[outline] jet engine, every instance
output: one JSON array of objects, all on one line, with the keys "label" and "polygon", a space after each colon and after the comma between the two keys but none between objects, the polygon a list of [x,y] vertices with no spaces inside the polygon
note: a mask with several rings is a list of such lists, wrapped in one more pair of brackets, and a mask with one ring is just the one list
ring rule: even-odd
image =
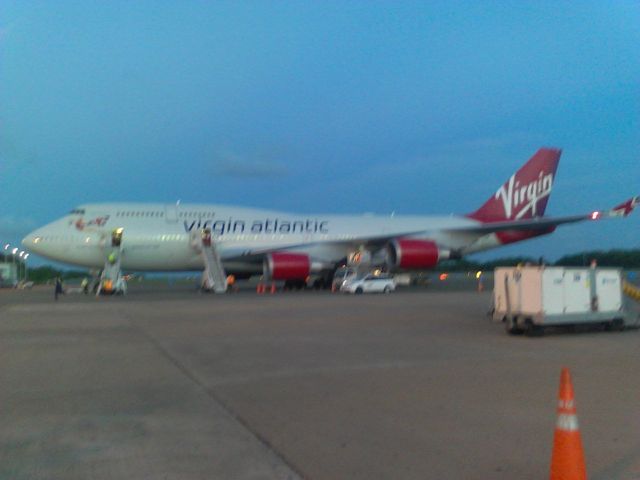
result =
[{"label": "jet engine", "polygon": [[273,280],[303,280],[308,276],[311,270],[311,262],[308,255],[295,253],[283,252],[275,252],[266,256],[263,266],[264,275]]},{"label": "jet engine", "polygon": [[439,249],[435,242],[428,240],[403,238],[405,239],[395,239],[388,244],[389,263],[392,267],[406,269],[429,269],[435,267],[440,260],[445,260],[450,258],[450,251]]}]

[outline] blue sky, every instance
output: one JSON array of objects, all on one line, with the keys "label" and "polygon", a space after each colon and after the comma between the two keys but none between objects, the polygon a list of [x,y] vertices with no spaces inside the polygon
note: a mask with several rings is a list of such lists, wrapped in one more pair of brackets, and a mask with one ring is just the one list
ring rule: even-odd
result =
[{"label": "blue sky", "polygon": [[[57,218],[78,204],[101,201],[200,202],[237,204],[303,212],[468,213],[481,203],[540,146],[559,146],[564,151],[547,214],[563,215],[609,207],[640,191],[640,3],[630,2],[324,2],[64,2],[3,1],[0,35],[0,242],[15,242],[33,228]],[[490,256],[525,254],[550,258],[586,249],[640,248],[640,214],[626,220],[566,227],[552,235],[497,251]]]}]

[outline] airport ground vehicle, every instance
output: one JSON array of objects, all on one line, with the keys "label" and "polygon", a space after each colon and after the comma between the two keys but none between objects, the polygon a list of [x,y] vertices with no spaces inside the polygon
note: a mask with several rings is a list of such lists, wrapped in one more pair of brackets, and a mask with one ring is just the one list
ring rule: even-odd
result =
[{"label": "airport ground vehicle", "polygon": [[526,333],[530,335],[541,334],[545,326],[553,326],[587,324],[602,324],[609,330],[621,330],[631,324],[635,325],[637,318],[625,309],[622,285],[622,273],[620,269],[610,268],[575,268],[532,266],[528,267],[498,268],[494,274],[494,303],[493,320],[504,322],[506,331],[511,334]]},{"label": "airport ground vehicle", "polygon": [[332,286],[332,291],[338,291],[341,287],[344,282],[351,279],[357,277],[358,273],[358,269],[355,267],[344,266],[337,269],[333,275]]},{"label": "airport ground vehicle", "polygon": [[385,273],[377,275],[372,273],[361,277],[351,277],[345,280],[340,287],[340,291],[343,292],[356,294],[369,293],[389,293],[395,290],[396,286],[394,279]]}]

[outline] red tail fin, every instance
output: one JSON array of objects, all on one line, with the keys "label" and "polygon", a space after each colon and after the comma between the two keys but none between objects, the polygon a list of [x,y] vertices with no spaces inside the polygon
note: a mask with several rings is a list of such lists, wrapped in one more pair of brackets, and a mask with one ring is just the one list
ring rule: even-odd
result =
[{"label": "red tail fin", "polygon": [[541,148],[530,158],[528,162],[506,181],[495,194],[491,197],[477,210],[466,216],[485,223],[532,218],[543,215],[551,192],[559,159],[562,151],[554,148]]}]

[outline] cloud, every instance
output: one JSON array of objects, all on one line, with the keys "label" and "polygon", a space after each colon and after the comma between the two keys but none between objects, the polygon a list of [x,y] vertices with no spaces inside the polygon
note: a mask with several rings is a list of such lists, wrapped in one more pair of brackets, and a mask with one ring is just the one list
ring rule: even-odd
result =
[{"label": "cloud", "polygon": [[32,219],[5,215],[5,216],[0,217],[0,242],[4,241],[8,241],[12,239],[21,238],[29,232],[36,228],[36,222]]},{"label": "cloud", "polygon": [[497,149],[509,147],[516,145],[525,145],[531,143],[539,143],[544,141],[544,136],[536,132],[522,131],[515,131],[497,135],[491,135],[474,138],[454,144],[447,144],[442,150],[454,150]]},{"label": "cloud", "polygon": [[33,147],[25,147],[15,140],[17,136],[9,133],[5,123],[5,129],[0,134],[0,170],[5,170],[6,172],[7,167],[32,166],[36,164],[38,160],[38,156]]},{"label": "cloud", "polygon": [[8,38],[14,28],[14,26],[15,22],[14,22],[3,25],[0,25],[0,41]]},{"label": "cloud", "polygon": [[214,175],[241,178],[262,178],[281,177],[289,174],[288,170],[282,162],[275,160],[273,154],[257,154],[253,158],[249,158],[230,152],[219,153],[214,160],[212,170]]}]

